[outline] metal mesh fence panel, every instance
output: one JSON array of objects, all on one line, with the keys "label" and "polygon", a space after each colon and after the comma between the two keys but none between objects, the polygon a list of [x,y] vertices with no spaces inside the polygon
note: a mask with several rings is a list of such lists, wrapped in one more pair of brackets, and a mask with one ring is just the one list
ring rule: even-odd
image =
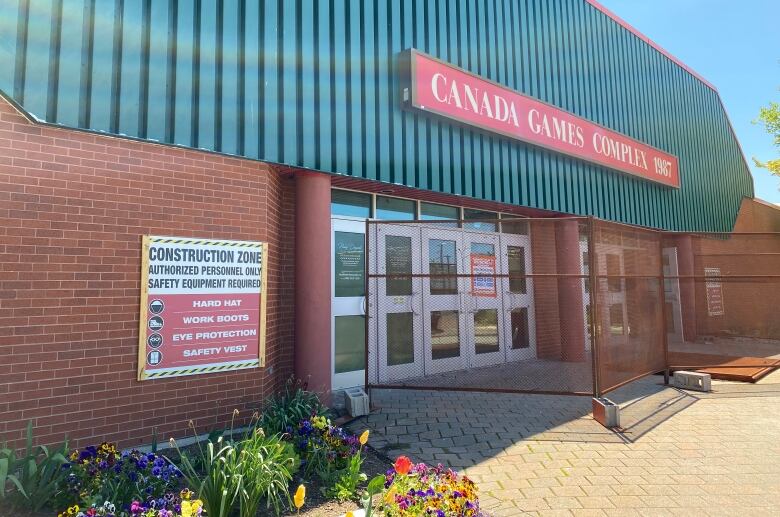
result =
[{"label": "metal mesh fence panel", "polygon": [[593,394],[593,356],[588,316],[590,312],[589,241],[589,221],[583,218],[558,219],[497,219],[436,222],[432,221],[399,222],[371,221],[368,226],[369,261],[368,268],[367,374],[369,386]]},{"label": "metal mesh fence panel", "polygon": [[689,234],[662,232],[588,218],[502,219],[454,221],[370,221],[367,225],[368,254],[366,302],[366,374],[368,386],[584,394],[599,396],[643,376],[668,369],[702,369],[716,376],[726,370],[744,374],[745,381],[780,364],[780,321],[773,302],[780,286],[780,234]]},{"label": "metal mesh fence panel", "polygon": [[714,233],[710,234],[667,234],[664,245],[676,251],[674,270],[666,279],[673,287],[667,290],[666,309],[670,316],[669,362],[672,369],[703,369],[717,376],[736,379],[753,380],[768,371],[767,367],[780,366],[780,319],[775,302],[780,284],[780,233]]},{"label": "metal mesh fence panel", "polygon": [[662,370],[666,368],[663,302],[662,259],[662,237],[659,232],[618,224],[595,220],[593,224],[593,250],[595,323],[597,354],[596,360],[598,392],[605,393],[637,378]]}]

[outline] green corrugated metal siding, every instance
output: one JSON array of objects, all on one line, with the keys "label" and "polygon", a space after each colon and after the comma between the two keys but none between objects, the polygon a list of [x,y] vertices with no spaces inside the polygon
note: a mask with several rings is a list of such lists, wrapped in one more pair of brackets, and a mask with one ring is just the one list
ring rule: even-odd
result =
[{"label": "green corrugated metal siding", "polygon": [[[327,1],[171,0],[5,0],[0,3],[0,87],[34,115],[49,122],[131,136],[467,196],[670,229],[730,230],[743,196],[753,196],[752,180],[716,93],[584,0],[331,0]],[[395,63],[397,54],[410,46],[679,156],[682,189],[671,189],[551,152],[419,114],[402,111]]]}]

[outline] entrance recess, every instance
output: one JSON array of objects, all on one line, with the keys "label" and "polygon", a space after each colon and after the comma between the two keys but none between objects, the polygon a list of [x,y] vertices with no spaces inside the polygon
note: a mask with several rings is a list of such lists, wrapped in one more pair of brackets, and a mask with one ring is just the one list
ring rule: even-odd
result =
[{"label": "entrance recess", "polygon": [[369,253],[370,291],[369,316],[370,362],[375,360],[376,382],[387,384],[411,378],[497,365],[536,357],[536,352],[532,280],[525,276],[531,273],[530,239],[526,232],[506,233],[458,228],[454,223],[371,224],[370,246],[376,253]]}]

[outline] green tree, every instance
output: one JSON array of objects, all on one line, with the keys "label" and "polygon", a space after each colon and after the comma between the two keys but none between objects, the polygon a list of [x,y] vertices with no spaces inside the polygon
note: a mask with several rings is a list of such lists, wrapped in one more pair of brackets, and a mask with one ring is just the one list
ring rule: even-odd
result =
[{"label": "green tree", "polygon": [[[774,143],[780,150],[780,103],[776,102],[770,102],[768,106],[760,108],[759,116],[755,123],[763,124],[764,128],[773,138]],[[780,159],[770,160],[763,162],[753,157],[756,166],[768,169],[770,173],[780,176]]]}]

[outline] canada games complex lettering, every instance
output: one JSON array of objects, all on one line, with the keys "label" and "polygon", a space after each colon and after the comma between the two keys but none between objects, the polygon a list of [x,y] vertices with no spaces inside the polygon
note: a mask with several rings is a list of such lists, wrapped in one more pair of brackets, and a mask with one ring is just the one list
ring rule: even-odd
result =
[{"label": "canada games complex lettering", "polygon": [[678,159],[673,155],[572,114],[556,107],[475,75],[413,49],[405,52],[408,70],[408,80],[405,84],[404,101],[408,107],[438,115],[598,164],[671,187],[680,187]]},{"label": "canada games complex lettering", "polygon": [[142,380],[226,371],[264,366],[266,315],[267,244],[259,242],[144,236],[143,241],[141,307],[138,380]]}]

